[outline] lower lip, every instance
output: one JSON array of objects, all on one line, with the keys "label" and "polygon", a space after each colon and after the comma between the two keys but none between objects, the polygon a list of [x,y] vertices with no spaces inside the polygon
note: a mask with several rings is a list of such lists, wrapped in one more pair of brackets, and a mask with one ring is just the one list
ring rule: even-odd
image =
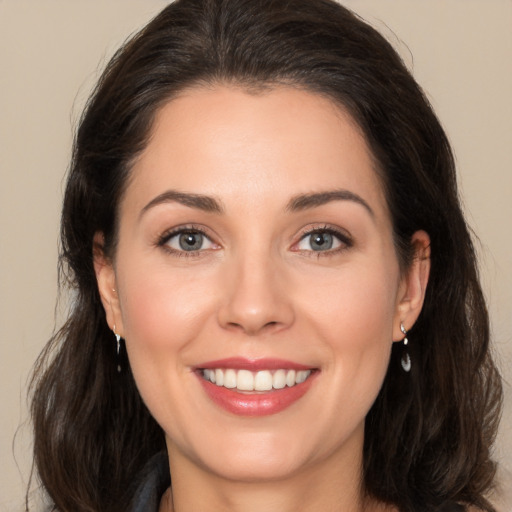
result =
[{"label": "lower lip", "polygon": [[200,374],[198,377],[208,397],[217,405],[229,412],[241,416],[262,416],[275,414],[284,410],[300,399],[310,388],[318,372],[314,372],[302,383],[281,389],[268,392],[261,392],[252,394],[248,393],[242,393],[235,390],[216,385],[205,379]]}]

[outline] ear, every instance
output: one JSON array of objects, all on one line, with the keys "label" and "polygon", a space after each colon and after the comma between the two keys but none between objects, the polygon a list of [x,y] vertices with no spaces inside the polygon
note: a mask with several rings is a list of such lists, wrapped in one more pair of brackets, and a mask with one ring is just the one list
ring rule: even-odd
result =
[{"label": "ear", "polygon": [[430,270],[431,263],[430,256],[430,237],[425,231],[421,230],[416,232],[412,235],[411,242],[414,248],[413,261],[405,276],[403,276],[399,289],[398,300],[393,331],[393,341],[401,341],[405,335],[401,332],[400,325],[402,323],[406,330],[410,330],[416,321],[421,311],[424,301]]},{"label": "ear", "polygon": [[103,233],[98,232],[94,234],[93,245],[93,260],[99,294],[106,314],[106,319],[110,329],[114,330],[114,325],[116,333],[123,337],[123,324],[117,289],[115,272],[111,259],[105,255],[104,246],[104,238]]}]

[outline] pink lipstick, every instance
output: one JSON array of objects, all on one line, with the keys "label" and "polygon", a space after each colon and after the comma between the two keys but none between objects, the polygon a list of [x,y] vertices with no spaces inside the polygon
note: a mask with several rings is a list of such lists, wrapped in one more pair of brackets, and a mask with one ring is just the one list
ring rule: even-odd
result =
[{"label": "pink lipstick", "polygon": [[242,416],[261,416],[275,414],[289,407],[303,396],[310,388],[319,372],[312,367],[281,359],[259,359],[253,360],[242,358],[230,358],[206,362],[196,367],[196,373],[204,390],[209,398],[217,405],[231,413]]}]

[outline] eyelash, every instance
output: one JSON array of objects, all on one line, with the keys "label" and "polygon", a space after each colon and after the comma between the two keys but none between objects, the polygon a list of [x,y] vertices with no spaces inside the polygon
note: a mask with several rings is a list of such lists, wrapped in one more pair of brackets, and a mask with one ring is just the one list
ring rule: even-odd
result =
[{"label": "eyelash", "polygon": [[[293,249],[294,251],[316,258],[332,256],[347,250],[353,246],[353,240],[347,233],[328,225],[316,226],[306,230],[300,236],[298,242],[295,242],[292,247],[295,247],[307,237],[319,233],[326,233],[333,236],[340,242],[341,246],[337,248],[323,251],[318,251],[298,249]],[[202,227],[193,225],[188,225],[171,229],[162,234],[157,240],[156,245],[176,257],[199,257],[205,250],[186,251],[173,249],[168,244],[169,240],[178,235],[189,233],[200,234],[213,244],[216,244]]]},{"label": "eyelash", "polygon": [[345,232],[331,226],[325,225],[323,226],[317,226],[308,229],[301,234],[299,241],[293,245],[296,246],[307,237],[317,233],[326,233],[331,235],[339,241],[341,245],[340,247],[323,251],[318,251],[295,249],[296,252],[299,252],[310,256],[319,258],[332,256],[340,253],[352,247],[353,245],[353,239]]},{"label": "eyelash", "polygon": [[199,257],[204,250],[191,251],[179,250],[174,249],[167,244],[175,236],[188,233],[195,234],[200,234],[212,243],[214,243],[204,229],[199,226],[190,225],[174,228],[162,234],[158,239],[156,245],[172,255],[176,257],[183,257],[188,258]]}]

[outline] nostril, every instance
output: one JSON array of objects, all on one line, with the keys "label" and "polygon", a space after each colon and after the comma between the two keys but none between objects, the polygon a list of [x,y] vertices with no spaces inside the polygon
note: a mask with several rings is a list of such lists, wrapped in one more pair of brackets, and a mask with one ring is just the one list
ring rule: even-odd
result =
[{"label": "nostril", "polygon": [[271,331],[279,327],[281,323],[277,321],[271,321],[264,323],[256,323],[252,324],[249,322],[243,323],[243,324],[235,322],[229,322],[225,325],[230,329],[234,330],[240,330],[249,335],[255,335],[262,332],[267,331]]},{"label": "nostril", "polygon": [[219,324],[224,328],[234,332],[241,331],[248,335],[253,335],[264,332],[273,333],[293,324],[295,318],[292,304],[288,297],[276,292],[271,293],[268,287],[259,285],[256,290],[247,286],[238,286],[232,294],[219,307],[217,314]]}]

